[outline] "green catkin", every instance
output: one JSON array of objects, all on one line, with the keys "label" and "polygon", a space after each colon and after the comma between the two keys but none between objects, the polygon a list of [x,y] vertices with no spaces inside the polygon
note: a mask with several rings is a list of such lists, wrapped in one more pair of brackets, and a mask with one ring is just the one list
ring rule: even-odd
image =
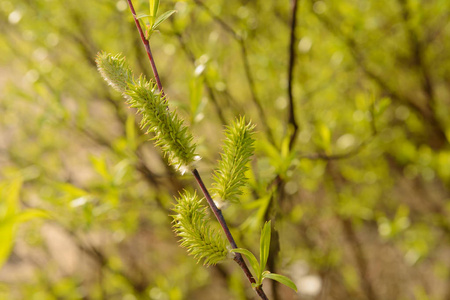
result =
[{"label": "green catkin", "polygon": [[174,210],[176,215],[171,216],[174,218],[173,223],[174,232],[181,238],[181,246],[186,248],[189,254],[194,256],[199,262],[203,259],[203,264],[208,266],[216,264],[226,259],[229,252],[227,248],[228,244],[219,231],[211,227],[206,211],[206,207],[200,203],[203,201],[194,193],[185,192],[177,199],[178,202]]},{"label": "green catkin", "polygon": [[155,144],[160,147],[164,154],[168,159],[169,164],[173,166],[183,174],[192,169],[192,164],[199,158],[195,153],[196,146],[193,142],[193,137],[183,122],[174,111],[170,111],[166,99],[158,90],[153,82],[147,80],[141,76],[138,80],[134,79],[131,69],[126,64],[124,58],[119,55],[113,55],[102,52],[98,54],[96,61],[100,73],[105,80],[115,89],[123,94],[130,106],[137,109],[138,113],[142,115],[141,128],[147,128],[147,133],[153,132]]},{"label": "green catkin", "polygon": [[96,58],[96,63],[99,71],[101,75],[109,85],[113,87],[117,91],[124,94],[128,88],[128,86],[133,84],[133,74],[130,68],[125,64],[125,58],[118,54],[114,56],[108,53],[104,52],[100,52]]},{"label": "green catkin", "polygon": [[147,128],[147,132],[153,132],[155,144],[162,149],[163,153],[168,157],[169,164],[173,166],[182,173],[191,170],[191,166],[198,158],[195,153],[196,146],[193,142],[193,137],[188,128],[184,126],[183,122],[174,111],[170,111],[165,97],[162,97],[155,84],[146,80],[142,76],[139,80],[135,81],[134,85],[130,85],[126,93],[129,97],[127,102],[132,107],[137,109],[142,116],[141,127]]},{"label": "green catkin", "polygon": [[218,169],[214,173],[213,191],[216,202],[219,206],[223,205],[226,201],[237,202],[239,197],[242,193],[241,188],[246,184],[247,180],[244,173],[248,170],[247,163],[249,162],[254,150],[254,143],[253,134],[254,124],[248,123],[247,125],[244,118],[239,118],[228,127],[225,132],[226,137],[224,142],[223,151],[219,165]]}]

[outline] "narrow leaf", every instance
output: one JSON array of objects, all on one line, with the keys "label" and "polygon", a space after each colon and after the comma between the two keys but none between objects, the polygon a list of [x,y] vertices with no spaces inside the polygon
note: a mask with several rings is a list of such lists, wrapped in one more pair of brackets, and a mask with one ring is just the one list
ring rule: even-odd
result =
[{"label": "narrow leaf", "polygon": [[250,265],[252,268],[254,272],[257,279],[257,284],[260,285],[262,280],[261,272],[260,271],[260,267],[258,262],[255,256],[249,250],[241,248],[235,248],[237,249],[232,249],[231,252],[236,252],[246,256],[249,261]]},{"label": "narrow leaf", "polygon": [[285,276],[273,273],[265,273],[264,275],[263,273],[263,278],[268,278],[277,281],[282,284],[285,285],[290,288],[297,292],[297,288],[295,284],[294,284],[292,280]]},{"label": "narrow leaf", "polygon": [[28,209],[8,218],[4,219],[0,221],[0,230],[2,230],[5,228],[16,225],[17,224],[26,222],[32,219],[39,218],[49,218],[49,215],[45,211],[37,209]]},{"label": "narrow leaf", "polygon": [[262,230],[260,240],[260,257],[261,271],[262,273],[265,269],[269,254],[271,237],[271,221],[267,221],[269,222],[266,222]]},{"label": "narrow leaf", "polygon": [[12,249],[15,230],[14,232],[14,224],[9,224],[6,226],[0,226],[0,241],[1,239],[0,248],[0,268],[1,268],[8,258]]},{"label": "narrow leaf", "polygon": [[150,27],[152,27],[154,23],[157,13],[159,6],[159,0],[149,0],[149,4],[150,16]]},{"label": "narrow leaf", "polygon": [[98,174],[102,176],[103,179],[108,180],[108,181],[112,179],[105,157],[101,156],[100,157],[90,156],[91,162],[95,170]]},{"label": "narrow leaf", "polygon": [[152,26],[152,30],[156,30],[157,27],[163,22],[167,19],[173,14],[177,12],[176,10],[172,10],[168,11],[159,16]]},{"label": "narrow leaf", "polygon": [[136,15],[136,19],[138,19],[138,20],[142,18],[148,17],[152,17],[150,15],[146,14],[141,14],[137,16]]},{"label": "narrow leaf", "polygon": [[22,185],[22,181],[21,179],[17,179],[8,184],[4,186],[6,187],[0,187],[0,192],[2,192],[2,195],[0,195],[5,197],[6,210],[5,211],[4,216],[8,216],[12,214],[16,213],[19,207],[19,195]]}]

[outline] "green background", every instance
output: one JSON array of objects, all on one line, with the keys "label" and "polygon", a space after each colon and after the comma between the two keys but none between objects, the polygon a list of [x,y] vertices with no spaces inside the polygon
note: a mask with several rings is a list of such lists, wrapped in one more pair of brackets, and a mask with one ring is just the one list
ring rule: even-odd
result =
[{"label": "green background", "polygon": [[[261,226],[271,218],[275,229],[268,269],[290,277],[297,285],[299,293],[265,280],[264,288],[271,299],[419,299],[450,299],[450,146],[450,2],[446,0],[323,0],[299,0],[295,33],[293,75],[290,81],[288,74],[292,5],[289,1],[190,0],[186,1],[161,1],[160,12],[178,10],[151,38],[151,45],[164,89],[173,108],[191,125],[202,161],[197,166],[208,186],[220,152],[224,126],[243,114],[257,126],[256,152],[247,175],[251,181],[239,204],[230,205],[224,212],[239,246],[258,252]],[[0,0],[0,265],[0,299],[255,299],[255,295],[240,269],[231,261],[207,268],[200,265],[179,246],[170,224],[174,198],[182,189],[195,190],[196,184],[191,175],[181,176],[167,166],[165,159],[138,126],[139,118],[125,104],[120,95],[108,87],[96,70],[95,59],[97,52],[123,53],[136,74],[152,75],[150,65],[125,1],[89,0]],[[148,13],[147,1],[135,1],[138,13]],[[294,131],[288,112],[292,111],[299,129]],[[292,105],[287,89],[292,82]],[[291,134],[295,133],[295,142],[290,146]]]}]

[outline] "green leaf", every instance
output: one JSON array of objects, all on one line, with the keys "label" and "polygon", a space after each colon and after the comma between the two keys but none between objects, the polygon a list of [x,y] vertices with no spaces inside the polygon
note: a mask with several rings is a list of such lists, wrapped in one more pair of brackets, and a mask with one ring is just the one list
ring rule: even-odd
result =
[{"label": "green leaf", "polygon": [[112,180],[112,176],[110,173],[105,157],[101,156],[99,157],[91,156],[90,158],[93,166],[95,170],[98,174],[102,176],[102,178],[108,181],[110,181]]},{"label": "green leaf", "polygon": [[50,216],[45,211],[37,209],[28,209],[24,211],[12,216],[8,218],[6,218],[0,221],[0,230],[5,230],[3,229],[7,228],[8,231],[11,226],[13,226],[17,224],[26,222],[32,219],[39,218],[49,218]]},{"label": "green leaf", "polygon": [[321,140],[322,146],[326,152],[331,150],[331,132],[330,130],[324,123],[320,122],[321,123],[317,124],[317,129],[319,133]]},{"label": "green leaf", "polygon": [[265,273],[261,276],[264,278],[268,278],[277,281],[282,284],[285,285],[290,288],[297,292],[297,288],[295,284],[294,284],[292,280],[285,276],[273,273],[267,272],[263,272]]},{"label": "green leaf", "polygon": [[244,230],[249,230],[254,231],[258,229],[264,221],[264,217],[266,214],[272,195],[270,192],[269,194],[265,195],[261,198],[257,200],[253,201],[242,206],[245,209],[253,209],[257,208],[256,212],[251,214],[244,222],[240,227]]},{"label": "green leaf", "polygon": [[375,115],[378,116],[382,115],[386,109],[390,106],[391,102],[391,99],[386,97],[385,97],[375,103]]},{"label": "green leaf", "polygon": [[2,183],[0,186],[0,255],[0,267],[4,264],[7,259],[8,258],[12,248],[15,231],[15,222],[8,221],[13,219],[18,210],[19,206],[19,194],[21,189],[22,183],[22,179],[17,179],[9,183]]},{"label": "green leaf", "polygon": [[0,267],[6,262],[12,249],[16,230],[16,225],[34,218],[41,217],[47,217],[48,215],[43,211],[35,209],[30,209],[19,213],[19,196],[22,185],[22,179],[17,179],[8,184],[4,183],[0,185]]},{"label": "green leaf", "polygon": [[164,13],[160,16],[158,18],[154,23],[155,24],[151,25],[152,30],[156,30],[159,25],[167,19],[173,14],[177,12],[178,11],[172,10],[171,10]]},{"label": "green leaf", "polygon": [[260,272],[262,273],[265,269],[269,254],[270,247],[271,233],[271,221],[267,221],[269,222],[266,222],[262,230],[260,240],[260,266],[261,268]]},{"label": "green leaf", "polygon": [[249,261],[250,265],[254,272],[257,279],[256,282],[258,286],[261,285],[262,279],[262,275],[260,271],[260,267],[258,262],[255,256],[249,250],[241,248],[235,248],[237,249],[232,249],[231,252],[234,252],[239,253],[245,256],[246,256]]},{"label": "green leaf", "polygon": [[6,217],[10,216],[18,211],[19,201],[19,195],[22,185],[22,179],[17,179],[8,184],[7,186],[6,184],[0,187],[0,193],[1,191],[0,197],[4,197],[5,202],[3,202],[7,205],[3,208],[5,209],[0,210],[0,217]]},{"label": "green leaf", "polygon": [[159,0],[149,0],[149,5],[150,17],[149,15],[150,23],[150,28],[152,28],[157,14],[157,12],[159,8]]},{"label": "green leaf", "polygon": [[68,200],[72,200],[78,198],[83,197],[88,195],[88,192],[73,185],[69,183],[57,183],[56,185],[55,183],[55,188],[64,193],[68,198]]},{"label": "green leaf", "polygon": [[151,16],[147,14],[141,14],[137,16],[136,15],[136,19],[138,19],[139,21],[139,19],[147,17],[150,18]]},{"label": "green leaf", "polygon": [[14,235],[15,232],[13,223],[9,223],[9,224],[4,226],[0,226],[0,241],[1,239],[0,248],[0,267],[4,264],[7,259],[8,258],[12,248]]},{"label": "green leaf", "polygon": [[295,151],[289,152],[289,142],[288,138],[284,138],[282,142],[281,149],[279,150],[273,145],[264,139],[257,139],[256,146],[257,150],[264,153],[268,157],[270,161],[270,165],[275,168],[275,173],[284,178],[286,177],[289,169],[295,160],[297,155]]}]

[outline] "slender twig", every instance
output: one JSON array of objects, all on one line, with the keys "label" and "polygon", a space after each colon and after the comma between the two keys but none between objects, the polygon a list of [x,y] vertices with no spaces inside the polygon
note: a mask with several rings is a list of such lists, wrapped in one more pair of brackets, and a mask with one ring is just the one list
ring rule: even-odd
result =
[{"label": "slender twig", "polygon": [[244,39],[240,38],[238,41],[240,45],[244,68],[250,91],[253,103],[254,103],[258,111],[259,116],[265,129],[267,136],[269,140],[272,144],[275,144],[275,140],[268,124],[268,121],[261,103],[257,96],[255,81],[253,77],[253,73],[252,73],[248,57],[247,51],[247,47]]},{"label": "slender twig", "polygon": [[352,149],[345,153],[333,154],[318,153],[306,154],[301,154],[300,153],[299,158],[312,160],[337,160],[350,158],[357,155],[358,154],[369,144],[374,137],[375,136],[372,136],[353,149]]},{"label": "slender twig", "polygon": [[[361,285],[367,299],[370,300],[378,300],[379,298],[378,294],[373,282],[370,279],[370,270],[366,252],[365,252],[361,242],[358,238],[351,220],[347,217],[341,216],[335,211],[335,216],[341,224],[344,236],[350,246],[361,280]],[[337,200],[341,201],[341,189],[346,183],[340,171],[335,168],[332,162],[327,162],[327,173],[330,179],[331,187],[336,196]]]},{"label": "slender twig", "polygon": [[[196,168],[192,172],[204,195],[208,203],[216,218],[219,222],[233,250],[234,249],[238,248],[234,239],[223,216],[222,211],[217,207],[204,184],[202,179]],[[240,253],[235,253],[234,261],[241,267],[244,272],[250,283],[254,283],[256,282],[248,268]],[[264,293],[261,287],[258,287],[254,289],[262,299],[268,299]]]},{"label": "slender twig", "polygon": [[148,57],[150,61],[153,73],[159,90],[162,94],[163,98],[165,95],[163,89],[157,69],[156,65],[154,61],[149,42],[150,41],[146,38],[136,14],[133,4],[131,0],[127,0],[137,28],[143,44],[146,50]]},{"label": "slender twig", "polygon": [[288,76],[288,97],[289,103],[288,120],[288,124],[292,125],[293,131],[290,139],[289,148],[292,149],[295,143],[297,137],[298,127],[295,114],[295,108],[293,94],[293,73],[295,65],[296,55],[295,46],[296,42],[296,38],[295,34],[297,22],[298,0],[292,0],[292,13],[290,31],[289,55]]},{"label": "slender twig", "polygon": [[240,35],[230,26],[222,19],[211,11],[212,10],[201,1],[199,0],[194,0],[195,3],[203,8],[213,19],[216,22],[226,31],[233,36],[236,40],[240,40],[242,39]]}]

